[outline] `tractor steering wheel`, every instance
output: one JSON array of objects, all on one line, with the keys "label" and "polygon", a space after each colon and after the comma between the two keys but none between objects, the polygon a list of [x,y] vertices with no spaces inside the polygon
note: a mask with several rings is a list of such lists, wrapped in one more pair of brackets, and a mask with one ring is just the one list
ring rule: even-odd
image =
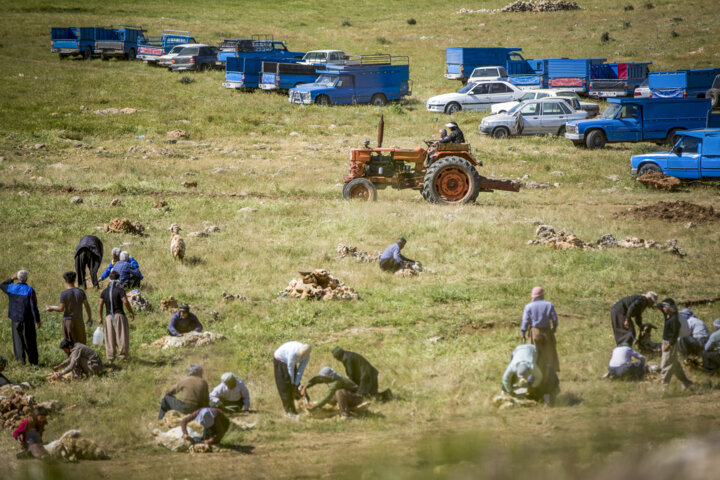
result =
[{"label": "tractor steering wheel", "polygon": [[436,145],[437,141],[429,140],[422,140],[425,142],[428,147],[432,147]]}]

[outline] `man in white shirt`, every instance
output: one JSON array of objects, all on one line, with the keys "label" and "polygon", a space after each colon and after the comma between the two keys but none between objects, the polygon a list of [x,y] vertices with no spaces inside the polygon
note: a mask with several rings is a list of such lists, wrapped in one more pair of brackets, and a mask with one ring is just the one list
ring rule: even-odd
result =
[{"label": "man in white shirt", "polygon": [[214,388],[209,394],[210,406],[231,413],[243,411],[247,413],[250,409],[250,397],[248,389],[242,380],[230,372],[226,372],[221,377],[221,383]]},{"label": "man in white shirt", "polygon": [[297,417],[297,412],[294,399],[301,396],[301,380],[305,369],[310,359],[311,346],[297,341],[290,341],[280,346],[274,353],[274,369],[276,384],[287,417]]},{"label": "man in white shirt", "polygon": [[[608,367],[608,377],[622,379],[639,379],[645,374],[645,357],[634,350],[626,342],[622,342],[617,347],[613,349],[612,355]],[[637,359],[637,362],[633,362],[633,359]]]}]

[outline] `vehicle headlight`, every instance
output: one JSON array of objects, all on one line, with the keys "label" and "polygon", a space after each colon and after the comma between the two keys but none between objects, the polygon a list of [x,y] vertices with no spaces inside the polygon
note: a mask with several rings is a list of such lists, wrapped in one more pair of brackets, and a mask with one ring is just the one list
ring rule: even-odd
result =
[{"label": "vehicle headlight", "polygon": [[302,94],[302,98],[306,101],[310,101],[311,99],[311,93],[309,92],[305,92]]}]

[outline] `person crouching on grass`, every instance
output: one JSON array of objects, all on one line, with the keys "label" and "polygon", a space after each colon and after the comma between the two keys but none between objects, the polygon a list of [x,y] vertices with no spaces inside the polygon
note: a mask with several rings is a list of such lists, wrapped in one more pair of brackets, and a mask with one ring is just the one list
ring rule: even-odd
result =
[{"label": "person crouching on grass", "polygon": [[222,411],[216,408],[206,407],[197,410],[183,418],[180,425],[183,436],[185,439],[195,443],[196,440],[189,435],[187,429],[187,423],[193,420],[203,426],[203,433],[201,442],[207,445],[218,444],[222,439],[229,428],[229,419],[224,415]]},{"label": "person crouching on grass", "polygon": [[48,453],[43,446],[42,434],[47,421],[47,412],[45,408],[41,407],[36,407],[32,415],[24,419],[14,431],[12,436],[20,443],[21,451],[17,455],[18,459],[33,457],[39,459],[44,459],[48,457]]},{"label": "person crouching on grass", "polygon": [[79,378],[85,375],[90,376],[103,374],[104,368],[101,359],[93,349],[81,343],[75,343],[70,340],[63,340],[59,347],[65,352],[68,357],[65,361],[53,367],[55,373],[49,378],[56,380],[67,374],[72,372],[74,378]]}]

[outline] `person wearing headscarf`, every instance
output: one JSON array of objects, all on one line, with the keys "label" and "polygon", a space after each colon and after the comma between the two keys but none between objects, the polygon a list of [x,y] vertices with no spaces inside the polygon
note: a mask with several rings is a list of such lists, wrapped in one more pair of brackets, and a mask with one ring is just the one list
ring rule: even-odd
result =
[{"label": "person wearing headscarf", "polygon": [[5,369],[7,365],[8,362],[6,358],[2,356],[0,356],[0,387],[8,385],[13,385],[13,382],[12,382],[2,373]]},{"label": "person wearing headscarf", "polygon": [[[196,443],[198,441],[207,445],[218,444],[222,439],[229,428],[230,424],[229,420],[219,408],[206,407],[194,411],[182,419],[180,425],[183,436],[186,440]],[[203,427],[202,438],[194,438],[188,433],[187,424],[193,420],[198,423]]]},{"label": "person wearing headscarf", "polygon": [[241,410],[247,413],[250,409],[250,397],[248,389],[242,380],[230,372],[226,372],[221,377],[221,383],[214,388],[209,394],[210,406],[229,412],[240,412]]},{"label": "person wearing headscarf", "polygon": [[347,351],[336,345],[331,351],[334,358],[342,363],[345,369],[346,374],[352,381],[358,385],[357,394],[366,397],[379,398],[382,400],[388,400],[392,398],[392,393],[389,388],[382,392],[378,392],[378,370],[364,357],[357,353]]},{"label": "person wearing headscarf", "polygon": [[545,369],[541,369],[538,363],[538,354],[536,346],[531,344],[524,344],[516,347],[513,352],[511,361],[502,377],[502,391],[514,396],[518,395],[516,385],[521,379],[526,382],[527,390],[526,397],[535,401],[543,401],[548,405],[552,405],[559,391],[559,380],[552,366],[548,364]]},{"label": "person wearing headscarf", "polygon": [[[113,269],[116,263],[120,261],[121,249],[116,247],[112,249],[111,255],[112,255],[111,261],[106,269],[99,278],[100,282],[101,281],[107,278]],[[139,265],[137,261],[132,257],[128,253],[128,258],[127,260],[131,267],[139,270]]]},{"label": "person wearing headscarf", "polygon": [[701,355],[709,338],[710,334],[706,326],[702,320],[695,316],[689,307],[679,311],[678,315],[681,326],[685,326],[690,334],[679,337],[678,344],[678,352],[680,356],[684,358],[690,355]]},{"label": "person wearing headscarf", "polygon": [[[614,348],[612,354],[608,367],[608,377],[622,379],[626,378],[635,380],[642,378],[645,372],[645,357],[634,350],[626,343],[622,343]],[[637,359],[637,362],[633,362],[633,359]]]},{"label": "person wearing headscarf", "polygon": [[308,403],[307,409],[310,411],[317,410],[327,404],[337,404],[341,418],[348,418],[355,409],[357,407],[363,403],[363,397],[357,394],[358,385],[348,378],[340,375],[331,368],[327,366],[321,369],[318,375],[312,378],[308,383],[304,390],[306,391],[315,385],[322,384],[326,384],[328,388],[325,396],[315,403]]},{"label": "person wearing headscarf", "polygon": [[[134,267],[129,261],[130,257],[128,251],[122,251],[119,256],[119,261],[115,263],[114,267],[112,268],[112,272],[117,272],[119,276],[119,283],[125,288],[135,288],[139,287],[143,277],[138,267]],[[136,266],[137,262],[135,262]]]},{"label": "person wearing headscarf", "polygon": [[704,347],[704,351],[702,353],[703,363],[703,367],[708,370],[714,370],[720,368],[720,318],[718,318],[713,321],[713,326],[715,330],[706,343]]},{"label": "person wearing headscarf", "polygon": [[642,316],[645,309],[656,305],[657,299],[657,293],[650,291],[642,295],[632,295],[624,298],[616,302],[611,309],[611,322],[616,344],[627,343],[631,348],[637,339],[637,334],[633,320],[637,326],[641,331],[643,326]]},{"label": "person wearing headscarf", "polygon": [[64,339],[73,341],[75,343],[87,344],[86,330],[83,315],[83,307],[88,316],[88,326],[92,326],[92,314],[90,306],[85,293],[83,290],[75,287],[76,272],[69,271],[62,274],[67,288],[60,295],[60,302],[59,306],[46,306],[46,311],[50,311],[63,312],[62,330]]},{"label": "person wearing headscarf", "polygon": [[196,315],[190,312],[190,307],[186,304],[179,305],[179,307],[177,312],[172,316],[168,327],[168,331],[171,336],[182,336],[187,333],[192,332],[202,332],[203,327]]},{"label": "person wearing headscarf", "polygon": [[692,382],[687,378],[678,358],[678,348],[677,344],[680,333],[680,325],[677,306],[672,298],[667,298],[657,305],[659,309],[663,312],[665,319],[663,334],[661,362],[662,381],[664,390],[668,386],[673,376],[676,376],[682,383],[684,389],[688,389],[692,386]]},{"label": "person wearing headscarf", "polygon": [[95,288],[99,288],[99,284],[97,274],[99,268],[102,262],[103,252],[103,243],[98,237],[91,235],[86,235],[80,241],[76,248],[75,258],[75,262],[78,284],[82,289],[87,289],[86,275],[86,268],[89,269],[92,284]]},{"label": "person wearing headscarf", "polygon": [[50,378],[57,379],[67,374],[72,372],[75,379],[84,376],[100,375],[104,369],[101,359],[93,349],[81,343],[75,343],[70,340],[64,339],[59,346],[67,355],[67,359],[52,368],[55,372]]},{"label": "person wearing headscarf", "polygon": [[523,312],[521,327],[521,339],[536,346],[538,354],[538,363],[543,372],[547,365],[551,365],[556,373],[560,371],[559,358],[557,352],[555,334],[558,324],[557,315],[553,304],[544,299],[544,288],[537,286],[531,290],[531,302],[526,305]]},{"label": "person wearing headscarf", "polygon": [[[123,308],[127,308],[133,322],[135,318],[134,312],[130,303],[127,298],[125,291],[119,282],[119,276],[117,272],[111,272],[109,284],[102,292],[99,301],[99,323],[104,326],[106,354],[108,362],[113,362],[117,353],[119,360],[126,360],[129,355],[129,327],[127,318]],[[103,316],[103,306],[105,306],[105,313]]]},{"label": "person wearing headscarf", "polygon": [[13,438],[20,442],[21,452],[17,454],[17,458],[26,458],[32,455],[34,458],[43,459],[49,455],[43,444],[42,435],[47,422],[47,411],[44,407],[36,406],[33,411],[32,415],[24,419],[18,426],[13,433]]},{"label": "person wearing headscarf", "polygon": [[297,415],[297,411],[295,403],[295,399],[305,392],[301,390],[301,380],[305,369],[310,359],[311,349],[310,345],[295,341],[291,341],[283,344],[274,352],[274,371],[276,384],[286,415],[292,417]]},{"label": "person wearing headscarf", "polygon": [[189,368],[187,376],[182,380],[168,389],[162,399],[158,419],[162,419],[168,410],[175,410],[185,414],[189,414],[201,408],[208,406],[209,396],[207,382],[202,378],[203,374],[203,368],[199,365],[195,364],[191,364]]},{"label": "person wearing headscarf", "polygon": [[[41,322],[37,304],[36,291],[26,283],[29,275],[27,270],[20,270],[9,279],[0,284],[0,288],[8,297],[8,317],[12,322],[12,333],[14,352],[16,360],[24,365],[27,360],[32,365],[38,365],[38,353],[36,335],[36,328],[40,328]],[[18,283],[13,282],[18,279]]]}]

